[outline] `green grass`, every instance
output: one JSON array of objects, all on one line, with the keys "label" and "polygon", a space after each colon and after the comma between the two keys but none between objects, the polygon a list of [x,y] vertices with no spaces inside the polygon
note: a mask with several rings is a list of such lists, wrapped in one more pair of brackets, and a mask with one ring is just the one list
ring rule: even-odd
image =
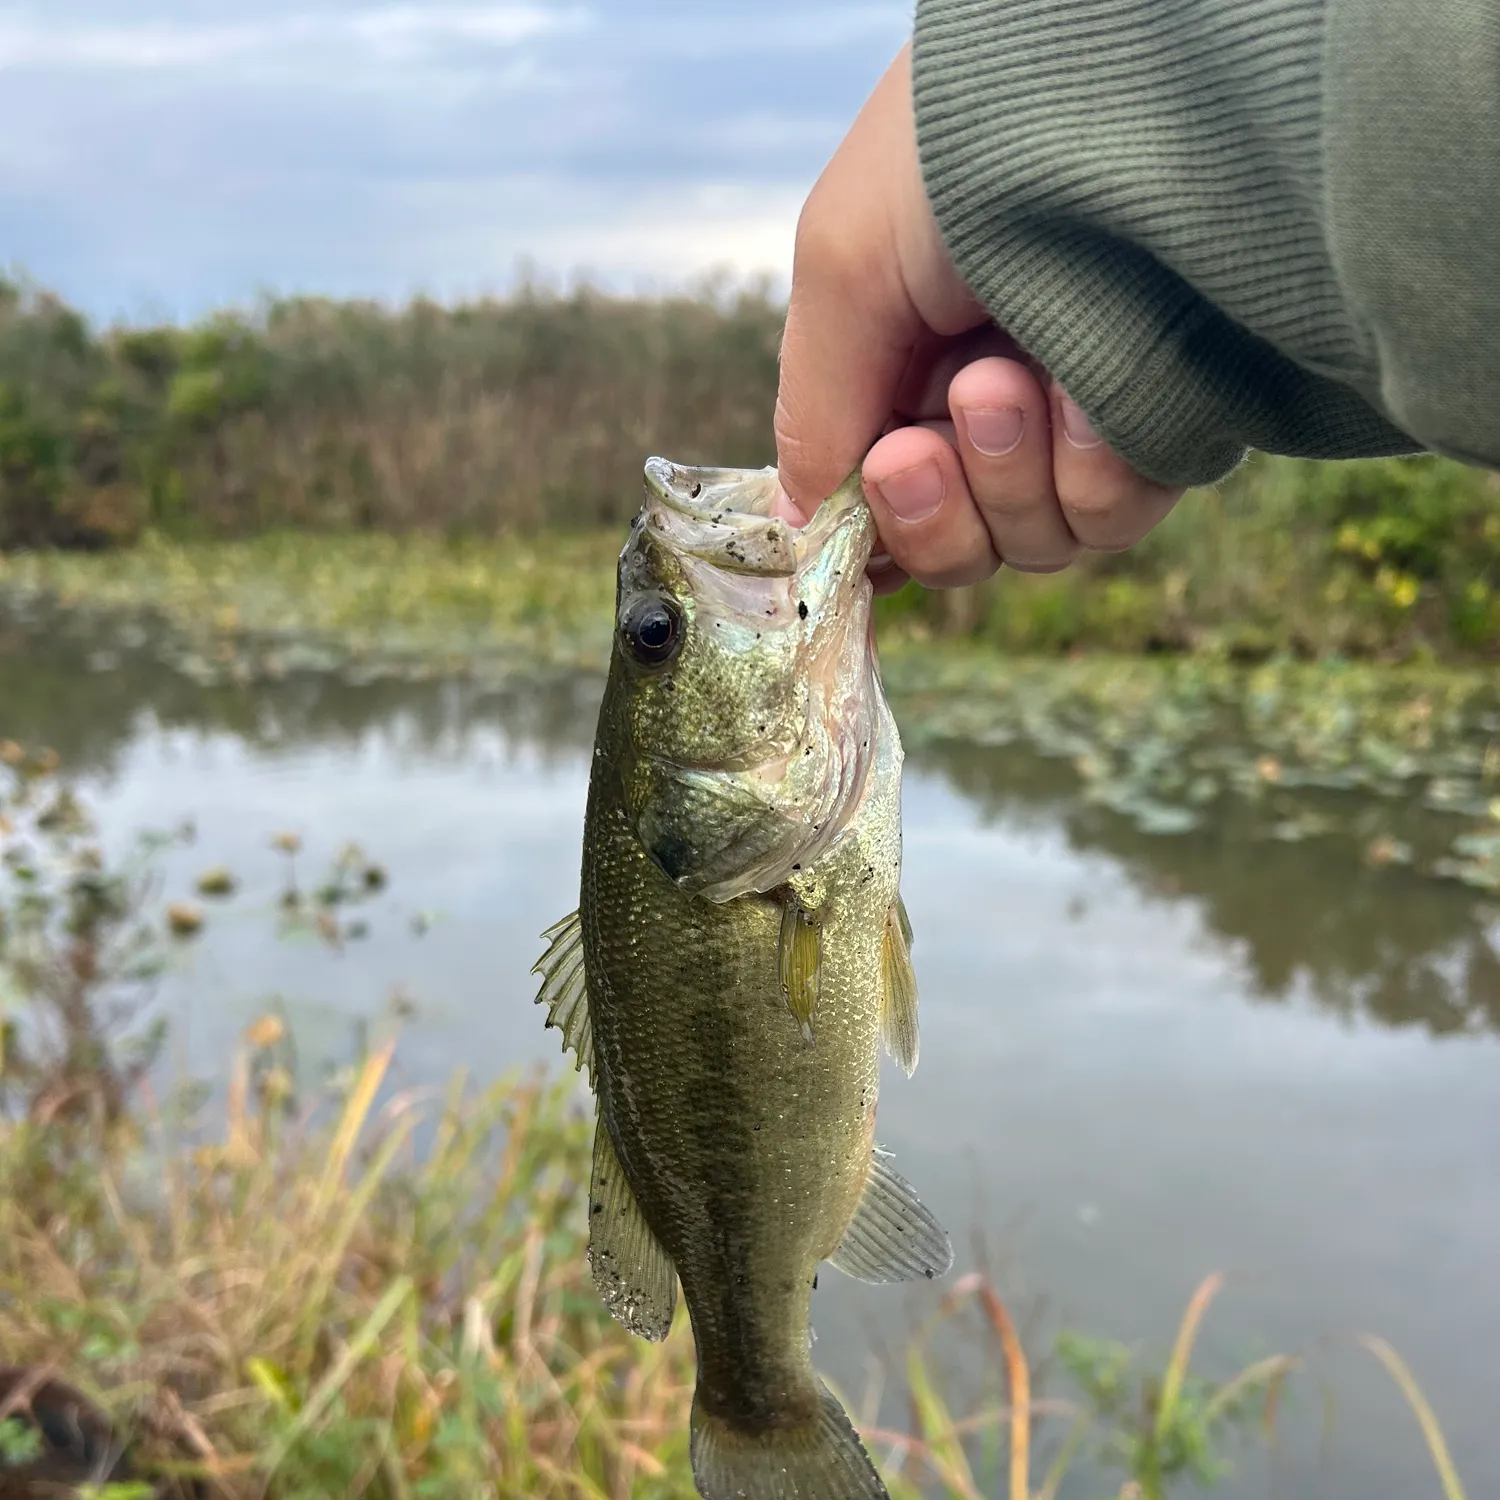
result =
[{"label": "green grass", "polygon": [[49,551],[0,554],[0,596],[55,599],[67,607],[153,615],[187,638],[214,649],[233,641],[315,641],[351,649],[440,654],[502,648],[543,661],[570,660],[582,651],[597,662],[607,650],[613,602],[613,567],[620,543],[617,536],[598,531],[580,534],[516,535],[492,541],[380,535],[318,536],[277,533],[237,541],[180,543],[149,535],[136,547],[101,553]]}]

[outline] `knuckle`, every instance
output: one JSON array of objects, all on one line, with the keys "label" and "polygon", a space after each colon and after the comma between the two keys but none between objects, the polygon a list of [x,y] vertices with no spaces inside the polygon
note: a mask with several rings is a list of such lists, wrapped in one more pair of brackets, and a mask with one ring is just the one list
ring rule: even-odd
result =
[{"label": "knuckle", "polygon": [[977,540],[959,549],[947,548],[905,548],[902,555],[896,555],[895,560],[902,570],[924,587],[942,589],[964,587],[979,583],[993,575],[1001,564],[989,542]]},{"label": "knuckle", "polygon": [[1112,550],[1128,546],[1135,538],[1130,498],[1120,486],[1100,482],[1086,485],[1071,486],[1059,493],[1059,502],[1070,528],[1083,544],[1095,550]]},{"label": "knuckle", "polygon": [[1000,562],[991,555],[957,564],[911,573],[912,577],[920,584],[927,588],[948,590],[973,586],[991,577],[998,569]]},{"label": "knuckle", "polygon": [[824,457],[815,435],[810,432],[806,415],[797,408],[797,404],[779,396],[777,401],[773,421],[773,435],[779,467],[785,475],[800,478],[822,466],[821,461]]},{"label": "knuckle", "polygon": [[1127,503],[1130,498],[1127,485],[1105,479],[1095,479],[1088,482],[1059,485],[1059,502],[1066,513],[1081,519],[1107,521],[1116,518],[1127,509]]},{"label": "knuckle", "polygon": [[793,300],[812,292],[819,296],[848,296],[859,289],[887,289],[894,260],[889,237],[860,214],[858,206],[845,201],[847,195],[836,193],[821,183],[815,186],[800,212],[793,242]]},{"label": "knuckle", "polygon": [[1091,551],[1118,552],[1134,546],[1172,509],[1177,497],[1176,493],[1129,474],[1111,478],[1100,478],[1091,483],[1068,486],[1060,495],[1060,502],[1069,527],[1080,542]]},{"label": "knuckle", "polygon": [[1063,571],[1075,562],[1082,548],[1074,544],[1044,554],[1039,553],[1033,556],[1013,555],[1007,551],[1003,553],[1004,566],[1015,572],[1040,575],[1054,574]]},{"label": "knuckle", "polygon": [[975,504],[988,523],[1005,527],[1031,521],[1053,509],[1052,497],[1014,484],[1006,484],[993,480],[976,482],[971,475],[970,486]]},{"label": "knuckle", "polygon": [[845,226],[836,222],[833,215],[824,211],[815,191],[802,210],[794,237],[793,261],[795,278],[801,281],[839,281],[861,263],[862,257],[857,243],[852,242]]}]

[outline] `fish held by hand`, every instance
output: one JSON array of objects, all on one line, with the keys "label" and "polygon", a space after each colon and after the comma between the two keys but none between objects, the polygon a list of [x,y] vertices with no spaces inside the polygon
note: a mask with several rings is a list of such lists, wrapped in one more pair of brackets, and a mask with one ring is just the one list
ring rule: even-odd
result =
[{"label": "fish held by hand", "polygon": [[621,1324],[648,1339],[667,1335],[680,1279],[699,1357],[690,1442],[695,1482],[705,1500],[877,1500],[887,1492],[843,1409],[810,1362],[809,1300],[821,1261],[871,1283],[934,1278],[953,1263],[948,1237],[873,1141],[881,1043],[909,1074],[917,1063],[917,992],[899,887],[901,744],[881,686],[872,635],[868,563],[875,527],[855,474],[799,529],[779,515],[777,472],[685,467],[654,458],[645,467],[645,501],[619,559],[614,647],[598,724],[585,823],[579,909],[547,932],[539,1000],[590,1077],[598,1108],[590,1205],[590,1264],[599,1293]]}]

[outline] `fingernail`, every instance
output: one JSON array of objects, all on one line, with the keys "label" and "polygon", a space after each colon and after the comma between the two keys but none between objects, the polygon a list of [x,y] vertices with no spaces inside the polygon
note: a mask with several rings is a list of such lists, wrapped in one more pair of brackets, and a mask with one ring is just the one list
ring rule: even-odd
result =
[{"label": "fingernail", "polygon": [[927,460],[878,482],[877,487],[885,502],[896,516],[905,521],[916,522],[927,518],[940,509],[944,496],[944,480],[938,465],[933,460]]},{"label": "fingernail", "polygon": [[1018,408],[1011,407],[999,409],[973,409],[963,411],[964,421],[969,441],[979,453],[992,457],[1003,456],[1019,446],[1024,430],[1024,413]]},{"label": "fingernail", "polygon": [[1072,400],[1064,396],[1061,401],[1062,419],[1065,434],[1070,444],[1078,448],[1085,449],[1098,446],[1102,440],[1093,428],[1087,416]]},{"label": "fingernail", "polygon": [[799,504],[793,500],[782,486],[778,485],[777,492],[772,502],[771,513],[773,517],[779,517],[784,520],[791,526],[799,529],[807,524],[808,517]]}]

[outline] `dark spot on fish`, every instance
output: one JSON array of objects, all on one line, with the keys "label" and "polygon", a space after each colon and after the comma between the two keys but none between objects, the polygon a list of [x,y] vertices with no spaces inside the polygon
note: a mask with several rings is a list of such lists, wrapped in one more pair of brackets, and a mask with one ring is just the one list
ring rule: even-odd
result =
[{"label": "dark spot on fish", "polygon": [[818,1288],[818,1273],[815,1272],[812,1282],[812,1288],[815,1292]]},{"label": "dark spot on fish", "polygon": [[805,757],[812,755],[812,750],[810,746],[805,748],[804,753]]},{"label": "dark spot on fish", "polygon": [[800,863],[794,863],[792,867],[793,871],[800,871],[801,867]]},{"label": "dark spot on fish", "polygon": [[798,606],[798,610],[799,618],[805,620],[808,616],[809,611],[805,601],[799,601]]},{"label": "dark spot on fish", "polygon": [[934,1272],[932,1268],[924,1268],[924,1276],[930,1280],[934,1278]]},{"label": "dark spot on fish", "polygon": [[698,498],[701,494],[702,490],[702,486],[701,482],[694,482],[690,490],[690,498]]},{"label": "dark spot on fish", "polygon": [[596,1215],[604,1210],[602,1202],[594,1202],[591,1207],[591,1213]]},{"label": "dark spot on fish", "polygon": [[668,678],[663,680],[663,687],[666,692],[675,692],[675,680]]},{"label": "dark spot on fish", "polygon": [[649,855],[667,877],[676,882],[692,869],[693,853],[692,846],[680,836],[664,833],[648,850]]}]

